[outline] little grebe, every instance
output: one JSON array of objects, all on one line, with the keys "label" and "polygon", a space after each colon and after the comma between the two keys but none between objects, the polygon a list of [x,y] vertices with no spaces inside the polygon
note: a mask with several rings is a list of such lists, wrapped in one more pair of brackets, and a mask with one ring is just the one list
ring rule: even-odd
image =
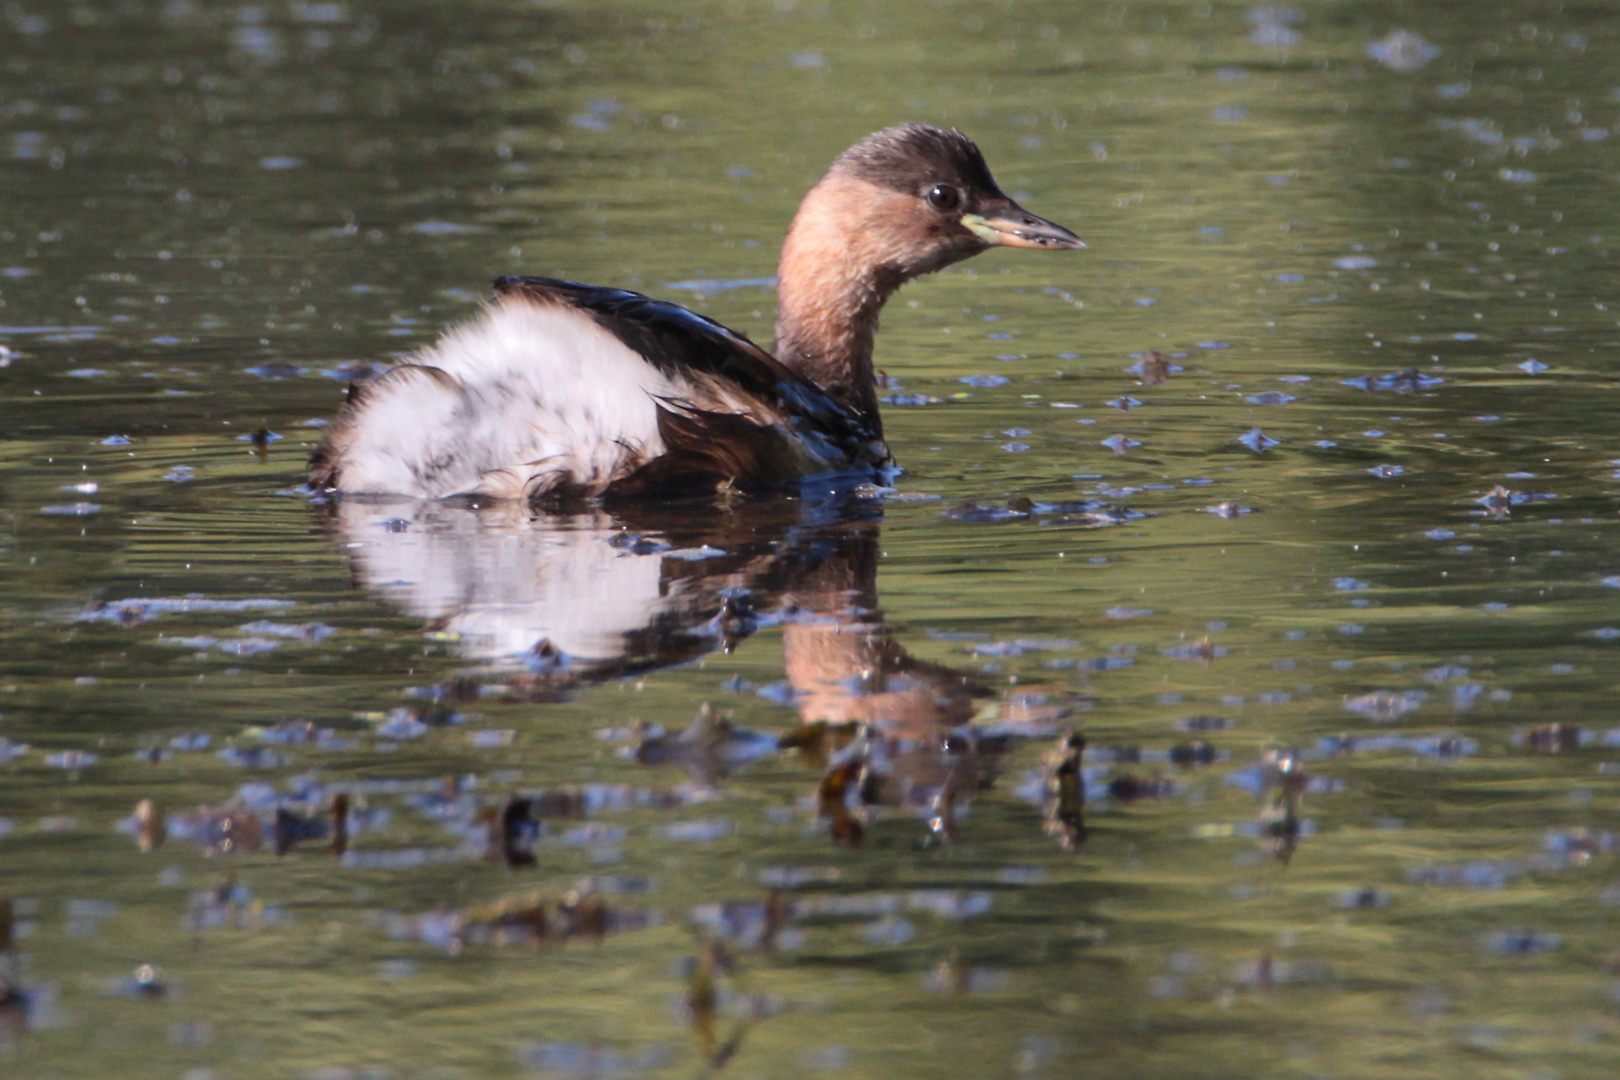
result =
[{"label": "little grebe", "polygon": [[784,243],[778,275],[779,302],[774,358],[744,336],[675,304],[627,291],[538,277],[503,277],[494,282],[495,298],[481,314],[370,383],[358,384],[311,460],[311,486],[345,493],[435,498],[465,495],[512,499],[769,487],[817,476],[881,468],[892,461],[881,428],[872,360],[873,338],[882,304],[902,283],[998,246],[1062,250],[1085,246],[1072,232],[1023,210],[997,187],[976,145],[961,133],[913,123],[878,131],[843,153],[804,199]]}]

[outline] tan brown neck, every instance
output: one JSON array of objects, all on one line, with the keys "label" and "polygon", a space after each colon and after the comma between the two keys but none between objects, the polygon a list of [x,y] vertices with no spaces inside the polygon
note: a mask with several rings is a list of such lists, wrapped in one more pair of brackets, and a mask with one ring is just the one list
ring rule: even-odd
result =
[{"label": "tan brown neck", "polygon": [[852,409],[877,419],[877,401],[871,350],[881,308],[890,295],[913,274],[905,252],[886,242],[888,215],[914,214],[917,200],[847,176],[829,175],[807,195],[785,240],[779,268],[779,294],[775,349],[777,359]]}]

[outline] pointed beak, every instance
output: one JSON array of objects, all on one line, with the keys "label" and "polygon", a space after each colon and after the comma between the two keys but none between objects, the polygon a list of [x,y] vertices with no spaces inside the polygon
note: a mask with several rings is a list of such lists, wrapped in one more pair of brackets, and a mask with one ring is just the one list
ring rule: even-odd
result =
[{"label": "pointed beak", "polygon": [[1052,250],[1069,250],[1086,248],[1085,243],[1070,230],[1030,213],[1015,203],[1009,202],[1004,206],[987,210],[982,214],[962,214],[961,223],[986,243],[991,245]]}]

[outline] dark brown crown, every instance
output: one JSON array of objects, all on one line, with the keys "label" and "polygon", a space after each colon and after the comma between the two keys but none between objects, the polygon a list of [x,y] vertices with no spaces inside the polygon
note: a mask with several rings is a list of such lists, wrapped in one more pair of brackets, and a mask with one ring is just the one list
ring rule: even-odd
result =
[{"label": "dark brown crown", "polygon": [[990,173],[979,148],[963,133],[919,123],[907,123],[875,132],[847,150],[836,159],[830,171],[854,176],[871,183],[910,194],[920,195],[935,184],[950,184],[979,195],[1001,195],[1000,191]]}]

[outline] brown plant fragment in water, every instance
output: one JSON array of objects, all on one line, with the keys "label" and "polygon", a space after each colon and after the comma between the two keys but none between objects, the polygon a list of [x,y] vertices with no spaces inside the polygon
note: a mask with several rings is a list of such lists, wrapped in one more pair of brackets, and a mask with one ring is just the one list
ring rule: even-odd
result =
[{"label": "brown plant fragment in water", "polygon": [[161,847],[166,837],[166,816],[162,808],[148,797],[137,803],[133,815],[136,828],[136,839],[139,850],[144,853],[150,853]]},{"label": "brown plant fragment in water", "polygon": [[833,765],[824,774],[817,787],[818,817],[826,817],[830,823],[830,835],[834,842],[842,846],[859,847],[864,839],[864,827],[851,813],[847,804],[847,797],[852,787],[858,785],[863,776],[865,765],[864,755],[852,754],[842,761]]},{"label": "brown plant fragment in water", "polygon": [[1048,757],[1050,772],[1047,782],[1047,804],[1045,818],[1045,828],[1048,834],[1054,836],[1065,850],[1074,850],[1086,841],[1087,831],[1084,821],[1085,787],[1082,762],[1086,740],[1081,734],[1071,732],[1060,739],[1055,749]]},{"label": "brown plant fragment in water", "polygon": [[1300,834],[1299,806],[1310,779],[1300,766],[1298,751],[1293,750],[1267,751],[1262,758],[1263,785],[1272,792],[1270,802],[1260,813],[1258,820],[1272,855],[1284,866],[1288,865],[1296,851]]},{"label": "brown plant fragment in water", "polygon": [[1538,726],[1527,731],[1524,735],[1523,741],[1526,748],[1535,753],[1554,754],[1576,751],[1581,746],[1583,730],[1577,726],[1555,722]]},{"label": "brown plant fragment in water", "polygon": [[721,942],[706,942],[693,960],[684,1003],[692,1022],[693,1031],[700,1055],[711,1073],[719,1072],[734,1059],[741,1047],[745,1034],[760,1017],[759,1002],[754,1001],[749,1013],[738,1020],[724,1041],[718,1038],[717,1025],[719,998],[718,981],[721,976],[728,977],[735,986],[739,975],[736,963]]},{"label": "brown plant fragment in water", "polygon": [[1139,380],[1146,385],[1159,385],[1166,381],[1170,376],[1174,367],[1166,356],[1156,350],[1148,350],[1142,357],[1137,366]]}]

